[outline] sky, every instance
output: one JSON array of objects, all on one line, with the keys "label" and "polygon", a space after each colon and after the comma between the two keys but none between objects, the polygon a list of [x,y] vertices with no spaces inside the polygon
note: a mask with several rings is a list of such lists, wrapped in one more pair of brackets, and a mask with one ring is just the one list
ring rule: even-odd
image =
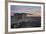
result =
[{"label": "sky", "polygon": [[12,15],[15,13],[28,13],[37,12],[41,13],[41,6],[25,6],[15,5],[11,5],[11,11]]},{"label": "sky", "polygon": [[28,12],[31,13],[36,11],[39,12],[41,11],[41,7],[39,6],[21,6],[15,5],[11,5],[11,11],[15,13],[23,13],[24,11],[24,13]]}]

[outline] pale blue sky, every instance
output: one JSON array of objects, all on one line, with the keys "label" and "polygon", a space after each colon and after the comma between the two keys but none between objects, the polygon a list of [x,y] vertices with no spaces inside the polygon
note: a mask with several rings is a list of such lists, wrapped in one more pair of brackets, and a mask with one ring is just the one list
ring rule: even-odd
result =
[{"label": "pale blue sky", "polygon": [[16,5],[11,5],[11,12],[14,13],[28,13],[37,12],[41,12],[41,6],[22,6],[18,5],[20,6]]}]

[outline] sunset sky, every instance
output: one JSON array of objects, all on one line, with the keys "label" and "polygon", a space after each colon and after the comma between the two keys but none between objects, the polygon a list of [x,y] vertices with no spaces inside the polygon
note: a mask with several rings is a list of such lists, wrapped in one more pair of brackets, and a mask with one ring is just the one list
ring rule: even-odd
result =
[{"label": "sunset sky", "polygon": [[36,14],[41,14],[41,6],[21,6],[15,5],[11,5],[11,14],[12,12],[11,16],[12,15],[15,13],[28,13],[32,14],[33,12],[33,14],[38,13]]}]

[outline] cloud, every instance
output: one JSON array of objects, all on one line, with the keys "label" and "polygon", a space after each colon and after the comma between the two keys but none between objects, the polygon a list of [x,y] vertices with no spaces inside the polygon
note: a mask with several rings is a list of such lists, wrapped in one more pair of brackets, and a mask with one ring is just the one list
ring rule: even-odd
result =
[{"label": "cloud", "polygon": [[12,14],[17,13],[36,13],[41,14],[41,7],[39,6],[21,6],[15,5],[11,5],[11,12]]}]

